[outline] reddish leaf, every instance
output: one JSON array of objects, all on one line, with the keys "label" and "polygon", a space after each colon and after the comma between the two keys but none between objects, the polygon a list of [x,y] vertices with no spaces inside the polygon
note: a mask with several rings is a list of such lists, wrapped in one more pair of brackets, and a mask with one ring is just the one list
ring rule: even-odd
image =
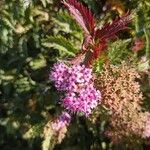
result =
[{"label": "reddish leaf", "polygon": [[131,16],[128,11],[125,15],[120,18],[116,18],[111,24],[109,23],[108,23],[101,29],[97,29],[95,32],[95,37],[96,41],[98,39],[101,41],[105,41],[113,38],[116,37],[116,33],[117,33],[122,30],[127,28],[127,24],[131,22]]},{"label": "reddish leaf", "polygon": [[92,46],[92,37],[89,35],[87,35],[84,39],[82,46],[82,48],[83,52],[84,52],[88,51],[88,48],[91,43]]},{"label": "reddish leaf", "polygon": [[123,16],[120,18],[116,18],[111,24],[109,23],[105,24],[105,26],[101,29],[97,29],[94,17],[92,13],[88,8],[84,6],[76,0],[63,0],[64,5],[66,6],[77,22],[83,29],[86,34],[82,45],[82,49],[83,51],[74,59],[73,59],[71,63],[79,63],[83,61],[84,58],[84,63],[90,66],[95,58],[96,60],[107,47],[107,41],[111,39],[116,37],[116,35],[119,31],[127,28],[127,24],[131,22],[131,16],[128,11],[124,16]]},{"label": "reddish leaf", "polygon": [[85,33],[88,34],[92,34],[94,31],[95,26],[95,22],[92,12],[86,7],[81,4],[82,3],[77,2],[77,0],[69,0],[65,1],[65,0],[63,2],[64,4],[69,10],[75,19],[78,23],[84,30]]},{"label": "reddish leaf", "polygon": [[101,52],[103,52],[107,47],[107,45],[105,41],[104,43],[100,43],[94,47],[93,52],[93,58],[96,59],[100,56]]},{"label": "reddish leaf", "polygon": [[93,62],[93,60],[96,60],[102,53],[107,47],[107,46],[106,42],[102,42],[104,43],[99,43],[96,45],[94,45],[92,49],[88,51],[87,50],[86,56],[84,62],[87,66],[90,66]]}]

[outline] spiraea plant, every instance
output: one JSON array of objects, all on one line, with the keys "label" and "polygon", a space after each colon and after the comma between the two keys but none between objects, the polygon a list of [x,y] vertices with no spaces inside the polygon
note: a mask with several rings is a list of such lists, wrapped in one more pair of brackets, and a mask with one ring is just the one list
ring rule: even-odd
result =
[{"label": "spiraea plant", "polygon": [[[18,150],[22,149],[65,150],[69,149],[80,150],[115,149],[128,149],[137,150],[149,143],[150,132],[149,93],[149,78],[149,24],[150,4],[148,0],[125,0],[106,0],[102,1],[94,0],[7,0],[1,0],[0,19],[0,80],[0,130],[3,131],[0,135],[0,149],[14,149]],[[131,23],[129,30],[128,27],[129,23]]]},{"label": "spiraea plant", "polygon": [[71,114],[81,114],[87,117],[91,114],[93,109],[100,105],[101,101],[101,89],[97,90],[94,86],[94,81],[96,77],[92,71],[92,65],[93,61],[97,59],[101,55],[103,51],[107,49],[108,43],[109,40],[114,39],[119,31],[127,28],[127,24],[131,22],[131,16],[129,12],[120,18],[115,19],[111,24],[109,23],[105,24],[103,28],[98,28],[94,14],[86,7],[80,3],[75,0],[70,0],[66,1],[63,1],[63,3],[68,9],[76,21],[82,29],[84,34],[84,38],[81,49],[78,55],[70,61],[56,63],[52,69],[50,73],[50,80],[54,82],[56,89],[64,93],[64,95],[59,101],[62,107]]},{"label": "spiraea plant", "polygon": [[107,136],[111,137],[112,141],[117,142],[121,140],[127,140],[132,142],[134,141],[135,142],[137,137],[137,141],[141,138],[145,138],[150,136],[149,131],[146,126],[149,121],[149,117],[150,113],[146,112],[143,112],[141,105],[143,102],[143,96],[141,92],[140,85],[137,81],[140,77],[140,76],[137,70],[132,65],[125,62],[118,66],[116,66],[109,64],[105,65],[103,70],[99,76],[98,76],[96,81],[95,83],[97,87],[97,89],[101,89],[102,99],[102,106],[103,106],[109,111],[110,115],[108,121],[110,124],[108,131],[106,131]]},{"label": "spiraea plant", "polygon": [[[92,65],[93,60],[98,58],[103,51],[107,48],[107,45],[108,41],[115,37],[116,37],[116,35],[119,31],[127,28],[127,24],[131,21],[131,17],[129,13],[126,13],[123,17],[115,19],[111,24],[108,23],[104,25],[101,29],[97,27],[96,22],[96,21],[92,12],[86,7],[80,3],[75,0],[69,0],[67,1],[63,1],[63,3],[68,9],[74,18],[83,30],[84,34],[84,40],[83,42],[81,51],[78,56],[74,58],[71,62],[71,63],[70,67],[69,67],[63,63],[55,64],[54,68],[51,70],[53,70],[50,75],[50,79],[54,81],[55,85],[58,90],[64,91],[67,93],[65,99],[61,100],[64,107],[68,110],[72,112],[80,112],[85,113],[85,115],[91,114],[91,112],[90,108],[95,108],[97,105],[97,101],[100,100],[100,92],[95,90],[93,86],[92,80],[94,80],[91,74],[91,69],[85,67],[85,66],[90,67],[90,65]],[[83,55],[84,55],[83,59],[78,59]],[[87,94],[90,93],[89,95]],[[93,98],[93,103],[92,101]]]}]

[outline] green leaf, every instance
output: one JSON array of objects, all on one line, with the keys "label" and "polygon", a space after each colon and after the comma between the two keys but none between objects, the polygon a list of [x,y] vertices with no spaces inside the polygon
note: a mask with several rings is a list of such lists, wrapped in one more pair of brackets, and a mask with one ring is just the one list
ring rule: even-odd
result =
[{"label": "green leaf", "polygon": [[42,68],[46,66],[46,62],[45,58],[41,55],[39,57],[34,59],[30,61],[29,65],[33,70],[37,70]]},{"label": "green leaf", "polygon": [[37,124],[31,127],[23,136],[24,139],[29,139],[34,138],[40,136],[40,135],[42,132],[43,127],[43,123],[39,123],[41,124]]},{"label": "green leaf", "polygon": [[130,39],[128,40],[117,40],[117,41],[110,44],[107,51],[108,51],[108,56],[111,62],[111,63],[115,64],[119,64],[120,63],[127,58],[127,57],[129,53],[128,49],[127,48],[128,45],[131,40]]},{"label": "green leaf", "polygon": [[75,56],[75,54],[77,51],[71,43],[65,38],[61,36],[53,37],[54,36],[49,36],[49,38],[48,36],[46,40],[45,38],[42,42],[42,45],[45,47],[49,48],[53,48],[57,49],[61,52],[65,52],[67,54],[71,56]]}]

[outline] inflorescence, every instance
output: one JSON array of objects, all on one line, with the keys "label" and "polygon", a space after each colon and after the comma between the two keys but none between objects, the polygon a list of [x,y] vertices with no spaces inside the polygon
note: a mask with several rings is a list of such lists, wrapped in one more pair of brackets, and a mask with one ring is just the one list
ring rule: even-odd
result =
[{"label": "inflorescence", "polygon": [[94,86],[94,82],[92,73],[92,69],[88,68],[87,68],[83,65],[76,65],[68,66],[64,63],[63,62],[59,62],[54,65],[50,74],[50,79],[55,82],[55,87],[60,91],[64,91],[65,93],[65,97],[61,99],[61,101],[60,102],[65,109],[72,113],[81,113],[85,115],[85,116],[89,116],[91,113],[92,109],[96,107],[100,102],[101,98],[101,94],[99,90],[96,90]]}]

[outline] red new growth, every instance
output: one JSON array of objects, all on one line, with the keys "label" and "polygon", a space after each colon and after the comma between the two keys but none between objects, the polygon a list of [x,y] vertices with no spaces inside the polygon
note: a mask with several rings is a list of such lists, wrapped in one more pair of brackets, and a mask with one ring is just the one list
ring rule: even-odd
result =
[{"label": "red new growth", "polygon": [[75,19],[78,23],[83,29],[86,34],[90,34],[94,32],[95,25],[95,21],[92,13],[88,8],[84,6],[80,3],[75,0],[69,0],[67,1],[63,1],[64,4],[69,10]]},{"label": "red new growth", "polygon": [[107,48],[107,44],[110,39],[114,38],[119,31],[127,28],[127,24],[131,22],[131,16],[128,11],[124,16],[123,16],[120,18],[116,18],[111,24],[109,23],[105,24],[100,30],[97,26],[96,28],[96,22],[92,13],[88,8],[84,6],[76,0],[69,0],[65,1],[65,0],[63,2],[79,25],[81,26],[85,33],[84,41],[82,47],[82,53],[88,55],[88,61],[86,61],[86,64],[89,65],[91,64],[93,60],[98,58],[100,56],[101,52],[105,50]]}]

